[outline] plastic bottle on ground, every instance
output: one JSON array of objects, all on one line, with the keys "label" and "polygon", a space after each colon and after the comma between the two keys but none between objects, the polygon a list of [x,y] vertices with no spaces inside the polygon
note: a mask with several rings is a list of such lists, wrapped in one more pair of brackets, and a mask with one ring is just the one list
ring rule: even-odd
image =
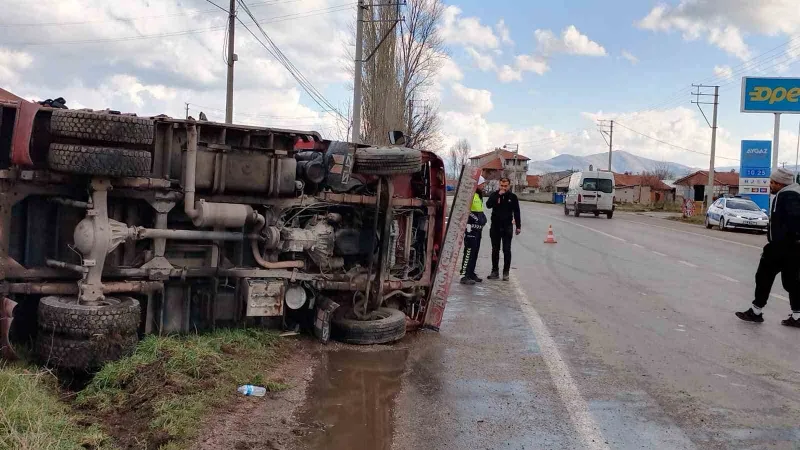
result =
[{"label": "plastic bottle on ground", "polygon": [[265,396],[266,392],[267,392],[266,388],[259,386],[247,385],[243,385],[238,387],[237,391],[242,394],[246,396],[252,396],[261,397]]}]

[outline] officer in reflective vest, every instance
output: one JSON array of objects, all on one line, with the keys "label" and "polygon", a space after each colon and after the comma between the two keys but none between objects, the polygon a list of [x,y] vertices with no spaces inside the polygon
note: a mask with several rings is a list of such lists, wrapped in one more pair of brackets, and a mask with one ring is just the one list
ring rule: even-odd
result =
[{"label": "officer in reflective vest", "polygon": [[472,285],[483,280],[476,275],[475,269],[481,242],[482,232],[483,227],[487,223],[487,219],[483,211],[483,190],[485,179],[481,176],[478,181],[471,205],[464,241],[464,252],[461,270],[461,284]]}]

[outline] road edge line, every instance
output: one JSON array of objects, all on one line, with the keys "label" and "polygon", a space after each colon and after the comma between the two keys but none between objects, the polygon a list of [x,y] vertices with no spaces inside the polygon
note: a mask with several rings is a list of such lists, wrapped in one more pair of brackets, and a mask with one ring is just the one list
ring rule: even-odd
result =
[{"label": "road edge line", "polygon": [[599,450],[611,450],[608,445],[599,427],[589,412],[588,405],[582,396],[570,373],[569,368],[563,359],[550,333],[538,313],[529,302],[527,295],[521,287],[516,277],[512,275],[510,279],[517,295],[517,299],[522,311],[533,331],[552,380],[567,411],[574,427],[584,444],[584,448]]}]

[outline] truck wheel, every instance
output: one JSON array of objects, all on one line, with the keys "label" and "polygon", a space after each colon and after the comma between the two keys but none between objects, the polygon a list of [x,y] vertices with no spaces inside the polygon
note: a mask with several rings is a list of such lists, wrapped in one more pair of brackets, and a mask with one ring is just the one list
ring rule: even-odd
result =
[{"label": "truck wheel", "polygon": [[599,217],[600,213],[599,211],[595,211],[594,214],[595,217]]},{"label": "truck wheel", "polygon": [[54,333],[65,336],[76,337],[89,337],[97,335],[108,335],[116,333],[122,335],[135,334],[139,326],[141,310],[139,302],[133,298],[127,297],[114,298],[106,297],[103,305],[92,306],[79,304],[77,297],[55,296],[50,296],[41,298],[38,311],[38,327],[47,334]]},{"label": "truck wheel", "polygon": [[613,211],[611,212],[606,213],[606,215],[608,219],[612,219],[613,217]]},{"label": "truck wheel", "polygon": [[580,212],[576,203],[574,206],[574,215],[575,217],[579,217],[580,216]]},{"label": "truck wheel", "polygon": [[89,112],[81,111],[57,110],[52,113],[50,124],[50,131],[53,136],[83,139],[106,142],[147,145],[153,144],[154,126],[152,119],[114,114]]},{"label": "truck wheel", "polygon": [[77,174],[119,177],[131,177],[146,176],[150,175],[151,161],[151,152],[144,150],[136,150],[130,149],[61,144],[54,143],[50,145],[48,156],[48,163],[50,168],[59,171]]},{"label": "truck wheel", "polygon": [[353,171],[358,174],[369,175],[385,176],[407,174],[412,174],[421,170],[422,166],[422,152],[413,149],[389,147],[390,148],[365,148],[356,150]]},{"label": "truck wheel", "polygon": [[45,365],[62,369],[81,370],[88,370],[99,369],[104,364],[132,354],[139,339],[136,334],[101,336],[90,338],[80,338],[68,337],[40,331],[36,339],[37,355]]},{"label": "truck wheel", "polygon": [[406,331],[406,323],[405,314],[399,310],[382,307],[372,313],[372,320],[360,320],[344,318],[334,318],[332,322],[332,337],[341,342],[360,345],[383,344],[393,342],[403,338]]}]

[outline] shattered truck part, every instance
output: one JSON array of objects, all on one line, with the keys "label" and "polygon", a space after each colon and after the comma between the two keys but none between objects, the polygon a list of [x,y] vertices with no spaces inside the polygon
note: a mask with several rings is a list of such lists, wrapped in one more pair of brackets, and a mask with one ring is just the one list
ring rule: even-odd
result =
[{"label": "shattered truck part", "polygon": [[[315,132],[156,117],[149,118],[59,110],[28,103],[3,102],[0,109],[6,127],[0,128],[0,257],[0,293],[27,307],[15,309],[17,325],[25,324],[19,339],[33,339],[36,329],[55,338],[38,345],[62,356],[50,364],[73,367],[92,364],[126,352],[129,336],[151,333],[183,333],[223,326],[243,326],[260,317],[292,329],[306,323],[323,342],[330,337],[333,316],[355,317],[353,298],[370,299],[359,304],[361,319],[372,317],[378,329],[388,320],[392,326],[365,341],[390,341],[402,337],[408,324],[418,325],[428,307],[432,281],[438,273],[445,228],[446,182],[443,160],[429,151],[397,147],[378,147],[325,140]],[[134,297],[141,314],[119,312],[113,300],[120,294]],[[72,307],[108,312],[103,320],[66,314],[55,312]],[[110,157],[138,157],[133,172],[108,163]],[[84,161],[55,167],[65,148],[70,157],[80,154]],[[120,342],[113,348],[99,347],[97,336]]]},{"label": "shattered truck part", "polygon": [[17,303],[9,299],[4,297],[0,303],[0,351],[0,356],[7,360],[16,360],[16,354],[10,340],[10,331],[14,316],[13,315]]}]

